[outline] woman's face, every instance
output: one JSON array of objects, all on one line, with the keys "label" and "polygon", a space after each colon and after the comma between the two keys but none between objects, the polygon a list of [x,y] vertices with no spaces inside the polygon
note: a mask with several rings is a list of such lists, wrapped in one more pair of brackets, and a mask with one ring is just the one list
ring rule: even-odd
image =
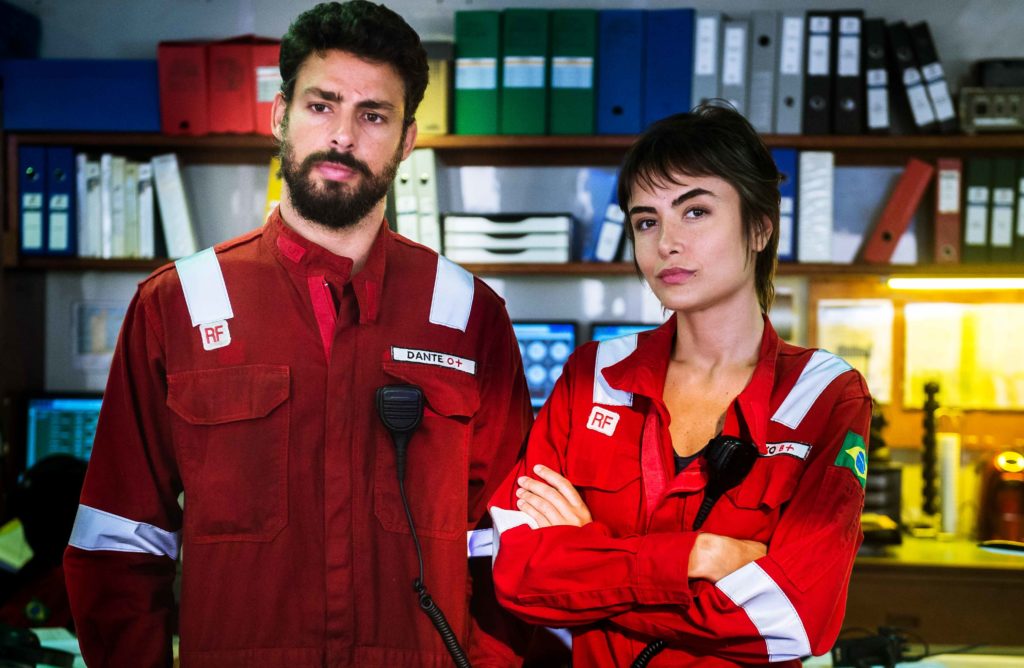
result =
[{"label": "woman's face", "polygon": [[666,309],[678,312],[697,312],[722,304],[740,304],[738,300],[752,298],[756,301],[753,254],[764,247],[769,234],[761,234],[747,242],[744,238],[739,194],[733,186],[719,177],[674,173],[670,181],[646,187],[636,184],[632,186],[627,222],[633,229],[636,261],[645,279]]}]

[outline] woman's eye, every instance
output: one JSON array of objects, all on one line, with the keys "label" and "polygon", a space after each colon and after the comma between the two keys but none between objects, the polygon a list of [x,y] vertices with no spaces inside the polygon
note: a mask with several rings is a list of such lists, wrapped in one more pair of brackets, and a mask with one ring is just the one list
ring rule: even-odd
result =
[{"label": "woman's eye", "polygon": [[707,215],[708,211],[701,207],[692,207],[686,211],[685,217],[690,218],[699,218]]},{"label": "woman's eye", "polygon": [[655,225],[655,221],[652,219],[640,219],[635,221],[634,222],[634,229],[639,232],[645,231],[649,229]]}]

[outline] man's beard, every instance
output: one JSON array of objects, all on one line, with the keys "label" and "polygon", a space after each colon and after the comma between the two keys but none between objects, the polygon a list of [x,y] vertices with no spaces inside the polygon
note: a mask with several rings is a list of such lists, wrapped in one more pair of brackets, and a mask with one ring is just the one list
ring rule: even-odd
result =
[{"label": "man's beard", "polygon": [[[288,187],[291,203],[299,214],[308,221],[333,229],[341,229],[353,226],[363,219],[386,195],[395,177],[402,155],[404,135],[393,158],[384,166],[379,174],[374,174],[369,167],[350,153],[342,153],[335,151],[324,151],[310,154],[297,166],[294,155],[294,149],[286,137],[282,141],[280,149],[281,174]],[[358,186],[327,180],[317,185],[311,177],[311,173],[316,163],[331,162],[342,165],[359,173],[362,177]]]}]

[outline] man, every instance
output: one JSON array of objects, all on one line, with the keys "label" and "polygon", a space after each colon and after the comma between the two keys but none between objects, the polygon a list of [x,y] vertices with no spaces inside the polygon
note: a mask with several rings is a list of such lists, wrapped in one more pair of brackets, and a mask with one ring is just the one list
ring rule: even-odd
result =
[{"label": "man", "polygon": [[419,569],[396,478],[394,445],[375,408],[376,390],[384,385],[413,384],[422,388],[426,410],[409,444],[404,486],[423,550],[425,582],[475,666],[514,665],[487,578],[468,584],[467,533],[484,514],[486,501],[517,456],[532,417],[517,345],[500,298],[465,271],[431,251],[392,233],[383,221],[384,197],[400,161],[412,151],[417,133],[414,114],[427,82],[426,58],[416,33],[390,10],[361,0],[320,5],[298,17],[282,41],[282,89],[274,103],[273,131],[280,142],[284,185],[280,207],[261,229],[160,270],[142,283],[126,317],[112,369],[76,525],[65,559],[71,603],[84,655],[90,666],[167,666],[172,657],[174,558],[183,543],[180,651],[183,666],[449,666],[452,661],[410,586]]}]

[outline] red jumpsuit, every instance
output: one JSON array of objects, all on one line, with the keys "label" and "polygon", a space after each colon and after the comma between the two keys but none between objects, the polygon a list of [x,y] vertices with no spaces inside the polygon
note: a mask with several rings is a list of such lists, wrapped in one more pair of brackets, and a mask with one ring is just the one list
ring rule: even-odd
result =
[{"label": "red jumpsuit", "polygon": [[[719,499],[700,530],[768,544],[768,555],[714,583],[688,578],[687,565],[697,533],[691,529],[707,483],[706,461],[701,457],[675,476],[668,413],[661,397],[677,324],[674,317],[658,330],[582,347],[575,352],[533,428],[525,457],[490,501],[496,531],[502,532],[493,571],[499,601],[522,618],[538,624],[573,627],[575,666],[627,666],[650,641],[663,638],[669,646],[651,661],[650,666],[719,665],[789,661],[830,650],[840,630],[850,572],[861,540],[860,525],[871,400],[861,375],[830,353],[799,348],[782,342],[766,319],[759,360],[750,381],[727,412],[724,433],[755,442],[760,456],[744,481]],[[577,488],[595,520],[583,527],[530,528],[516,508],[516,476],[529,475],[539,462],[562,473]]]},{"label": "red jumpsuit", "polygon": [[[375,389],[386,384],[413,383],[426,395],[423,420],[409,444],[406,489],[425,557],[426,583],[476,667],[514,665],[518,661],[503,639],[504,632],[485,561],[482,580],[472,585],[467,562],[467,530],[476,528],[488,499],[519,456],[532,416],[518,349],[503,303],[486,285],[452,263],[382,227],[363,270],[351,276],[352,262],[298,237],[275,213],[264,227],[206,253],[224,276],[185,295],[181,268],[165,267],[143,282],[128,311],[113,362],[76,524],[65,559],[70,599],[84,656],[91,667],[169,667],[174,617],[172,587],[178,546],[184,545],[179,627],[183,667],[448,666],[451,661],[411,587],[418,566],[396,482],[394,447],[375,409]],[[231,315],[214,326],[202,318],[204,299],[214,299],[225,285]]]}]

